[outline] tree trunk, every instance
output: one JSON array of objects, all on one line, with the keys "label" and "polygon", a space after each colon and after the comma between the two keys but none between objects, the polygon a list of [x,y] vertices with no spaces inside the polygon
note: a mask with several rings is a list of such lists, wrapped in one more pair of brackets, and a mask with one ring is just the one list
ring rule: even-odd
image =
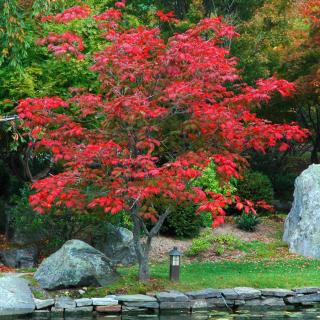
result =
[{"label": "tree trunk", "polygon": [[311,153],[311,163],[313,163],[318,164],[319,162],[318,151],[318,147],[317,142],[316,142],[313,147],[313,149]]},{"label": "tree trunk", "polygon": [[188,6],[186,2],[186,0],[176,0],[176,16],[180,19],[184,19],[186,15],[188,10]]},{"label": "tree trunk", "polygon": [[[151,230],[148,230],[143,220],[139,215],[139,208],[136,204],[131,209],[130,213],[133,223],[133,237],[135,250],[139,266],[139,281],[146,282],[150,280],[149,257],[153,237],[157,235],[170,212],[169,208],[161,215],[156,223]],[[142,230],[144,233],[145,239],[142,238]]]},{"label": "tree trunk", "polygon": [[[150,245],[148,249],[146,246],[144,254],[142,255],[140,260],[139,263],[139,281],[143,282],[147,282],[150,278],[149,261]],[[150,240],[150,244],[151,246],[151,242]]]}]

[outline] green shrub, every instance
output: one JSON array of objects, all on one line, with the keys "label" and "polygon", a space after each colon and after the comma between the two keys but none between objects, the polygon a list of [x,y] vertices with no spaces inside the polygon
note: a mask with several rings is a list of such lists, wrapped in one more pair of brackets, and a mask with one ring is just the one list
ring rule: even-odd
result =
[{"label": "green shrub", "polygon": [[211,243],[208,239],[204,238],[197,238],[192,241],[192,244],[185,253],[185,255],[190,257],[197,256],[201,253],[205,252],[206,251],[211,247]]},{"label": "green shrub", "polygon": [[33,243],[41,249],[42,254],[46,255],[51,253],[59,248],[67,241],[71,239],[80,239],[92,244],[93,239],[98,235],[103,234],[105,225],[109,223],[129,227],[129,221],[125,212],[115,216],[103,215],[96,213],[83,212],[79,213],[73,212],[69,209],[61,210],[55,210],[54,207],[52,211],[42,215],[32,210],[28,200],[30,193],[30,187],[26,186],[20,190],[20,195],[12,197],[10,203],[11,206],[7,212],[10,221],[10,225],[15,240],[21,243]]},{"label": "green shrub", "polygon": [[[176,207],[165,222],[162,231],[163,233],[184,238],[192,238],[198,236],[202,227],[212,227],[212,215],[208,212],[204,212],[197,216],[196,211],[197,207],[193,204],[188,202]],[[216,169],[215,165],[212,161],[203,171],[202,175],[192,181],[192,186],[199,187],[203,190],[218,193],[225,194],[228,192],[233,194],[237,188],[231,183],[223,185],[220,182],[216,173]],[[159,204],[159,209],[162,210],[164,205]]]},{"label": "green shrub", "polygon": [[238,228],[245,231],[252,232],[256,230],[256,226],[259,224],[259,220],[256,215],[251,212],[250,212],[247,214],[243,212],[240,214],[242,215],[236,216],[235,220]]},{"label": "green shrub", "polygon": [[162,233],[181,238],[192,238],[198,236],[203,225],[203,219],[201,215],[196,214],[196,206],[191,203],[188,202],[176,207],[166,220],[162,228]]},{"label": "green shrub", "polygon": [[222,194],[230,193],[231,194],[235,192],[236,188],[234,184],[235,181],[233,180],[229,183],[222,185],[218,178],[216,171],[216,167],[214,163],[212,162],[203,170],[202,175],[193,180],[192,185],[198,187],[202,188],[205,191],[209,191]]},{"label": "green shrub", "polygon": [[243,199],[247,199],[256,202],[260,200],[264,200],[271,205],[274,201],[274,192],[272,184],[270,180],[267,176],[260,172],[254,171],[247,171],[245,175],[243,180],[238,180],[237,185],[238,195]]},{"label": "green shrub", "polygon": [[186,256],[191,257],[199,256],[200,254],[205,252],[211,248],[213,249],[216,255],[221,255],[227,250],[233,250],[240,246],[241,241],[232,235],[224,234],[216,236],[213,235],[211,230],[200,235],[200,237],[193,240],[191,245],[185,253]]}]

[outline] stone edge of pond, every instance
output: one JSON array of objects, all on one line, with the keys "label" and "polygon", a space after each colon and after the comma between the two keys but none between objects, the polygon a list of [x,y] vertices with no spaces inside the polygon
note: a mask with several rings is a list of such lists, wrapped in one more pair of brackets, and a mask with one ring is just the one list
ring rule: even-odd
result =
[{"label": "stone edge of pond", "polygon": [[[190,313],[220,310],[228,311],[232,312],[240,310],[252,309],[257,310],[294,310],[300,308],[312,307],[320,303],[320,288],[316,287],[296,288],[291,290],[285,289],[257,289],[245,287],[235,287],[237,288],[217,289],[210,288],[202,290],[186,292],[172,291],[159,292],[146,295],[141,294],[129,295],[111,295],[101,298],[83,298],[74,300],[68,297],[59,297],[55,299],[40,300],[34,298],[35,306],[33,313],[38,315],[53,314],[57,315],[86,314],[92,313],[113,315],[126,314],[147,314],[170,313]],[[3,315],[16,315],[15,310],[6,309],[4,314],[0,307],[0,317]]]}]

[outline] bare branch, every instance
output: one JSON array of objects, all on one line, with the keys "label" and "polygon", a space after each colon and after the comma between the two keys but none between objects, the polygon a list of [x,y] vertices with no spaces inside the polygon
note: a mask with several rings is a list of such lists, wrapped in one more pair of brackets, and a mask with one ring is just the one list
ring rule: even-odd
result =
[{"label": "bare branch", "polygon": [[159,218],[157,222],[154,227],[150,230],[150,237],[153,237],[158,234],[166,218],[167,218],[171,211],[170,208],[167,208],[165,212]]}]

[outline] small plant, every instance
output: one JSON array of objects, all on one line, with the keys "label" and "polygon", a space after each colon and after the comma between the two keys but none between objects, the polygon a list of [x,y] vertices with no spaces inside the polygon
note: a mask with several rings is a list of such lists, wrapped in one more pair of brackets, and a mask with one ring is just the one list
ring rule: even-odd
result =
[{"label": "small plant", "polygon": [[193,240],[192,244],[189,249],[185,252],[185,255],[191,257],[197,256],[201,253],[205,252],[206,251],[210,248],[211,244],[212,243],[208,240],[210,239],[201,238],[197,238]]},{"label": "small plant", "polygon": [[257,226],[260,222],[258,218],[255,214],[250,211],[249,213],[242,212],[241,215],[237,216],[235,219],[237,226],[239,229],[250,232],[254,232],[255,231]]},{"label": "small plant", "polygon": [[225,250],[224,246],[220,245],[216,247],[215,250],[216,255],[221,256],[225,251]]},{"label": "small plant", "polygon": [[213,248],[216,255],[221,255],[227,250],[233,250],[237,248],[237,247],[241,245],[241,241],[235,237],[231,235],[225,234],[217,236],[214,236],[211,231],[203,233],[199,238],[194,239],[191,246],[189,248],[185,253],[186,256],[193,257],[198,256],[211,248]]}]

